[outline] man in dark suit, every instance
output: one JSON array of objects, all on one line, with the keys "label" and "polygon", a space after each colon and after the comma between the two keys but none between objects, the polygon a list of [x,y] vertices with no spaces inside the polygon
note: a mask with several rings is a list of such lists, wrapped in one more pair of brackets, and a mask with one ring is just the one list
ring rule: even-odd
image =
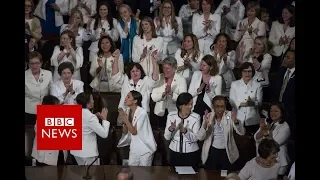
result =
[{"label": "man in dark suit", "polygon": [[284,104],[288,111],[289,115],[288,124],[290,127],[291,132],[291,136],[294,137],[295,133],[296,124],[295,111],[295,52],[294,50],[291,50],[287,51],[284,57],[283,64],[278,73],[277,77],[271,85],[273,92],[273,100],[278,100],[284,103]]}]

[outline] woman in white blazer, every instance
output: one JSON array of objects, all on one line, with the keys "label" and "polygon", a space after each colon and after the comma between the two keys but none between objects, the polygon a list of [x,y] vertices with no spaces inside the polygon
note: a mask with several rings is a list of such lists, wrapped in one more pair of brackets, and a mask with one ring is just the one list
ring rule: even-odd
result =
[{"label": "woman in white blazer", "polygon": [[119,34],[116,28],[117,23],[118,23],[116,19],[113,18],[112,13],[112,12],[109,5],[106,1],[103,1],[99,3],[98,7],[98,11],[93,20],[90,20],[87,24],[87,31],[90,35],[92,43],[91,44],[88,50],[90,51],[89,57],[89,61],[92,62],[94,59],[96,54],[99,50],[98,45],[99,39],[104,36],[110,36],[114,43],[115,42],[119,39]]},{"label": "woman in white blazer", "polygon": [[[221,95],[222,87],[222,79],[220,75],[217,73],[219,72],[217,64],[213,56],[209,55],[205,55],[202,59],[200,69],[200,71],[195,71],[192,77],[192,78],[188,92],[193,96],[193,112],[194,112],[200,115],[200,117],[204,117],[203,116],[206,110],[207,111],[211,112],[212,103],[212,99],[217,95]],[[202,118],[201,119],[201,124],[202,122]]]},{"label": "woman in white blazer", "polygon": [[[68,155],[68,151],[66,150],[37,150],[37,139],[36,135],[35,135],[32,152],[31,156],[36,160],[36,166],[44,166],[49,165],[53,166],[60,165],[64,165],[67,159]],[[52,95],[46,95],[43,99],[42,105],[59,105],[60,103],[58,98]],[[34,131],[35,129],[35,134],[37,134],[37,129],[35,124]]]},{"label": "woman in white blazer", "polygon": [[[163,60],[162,64],[162,68],[163,72],[160,76],[159,81],[159,85],[158,83],[157,87],[153,88],[151,95],[152,100],[157,104],[155,104],[154,113],[155,115],[163,117],[164,115],[173,111],[177,111],[176,106],[176,101],[178,96],[183,92],[187,92],[187,86],[185,78],[176,72],[177,64],[175,58],[169,56]],[[160,121],[160,126],[165,126],[165,122]]]},{"label": "woman in white blazer", "polygon": [[281,64],[282,58],[282,56],[288,48],[291,41],[295,36],[295,7],[291,5],[287,5],[282,11],[282,15],[278,21],[274,21],[272,24],[269,37],[269,41],[274,45],[270,53],[273,57],[273,61],[272,70],[273,72],[277,72]]},{"label": "woman in white blazer", "polygon": [[152,62],[152,56],[157,55],[159,60],[160,58],[161,60],[163,45],[163,38],[157,35],[155,30],[155,26],[152,19],[149,17],[145,17],[141,20],[140,25],[139,34],[135,36],[133,40],[132,57],[132,61],[138,63],[140,63],[144,70],[147,76],[152,76],[152,69],[153,71]]},{"label": "woman in white blazer", "polygon": [[[269,94],[269,74],[272,62],[272,56],[268,53],[272,46],[272,45],[265,36],[257,36],[254,41],[254,45],[252,49],[247,56],[243,57],[243,58],[244,59],[239,61],[245,62],[249,62],[253,64],[255,70],[255,74],[253,78],[253,80],[258,82],[262,85],[263,89],[263,101],[267,103],[270,99]],[[241,53],[239,54],[244,54],[245,50],[242,46],[241,48]],[[242,57],[241,55],[240,58]]]},{"label": "woman in white blazer", "polygon": [[199,164],[199,150],[197,134],[201,125],[200,120],[200,116],[196,113],[192,112],[193,102],[193,98],[191,94],[184,92],[179,95],[177,99],[176,104],[177,111],[170,112],[167,117],[167,120],[164,134],[164,138],[170,142],[169,146],[170,152],[170,166],[191,166],[195,169],[197,169]]},{"label": "woman in white blazer", "polygon": [[235,51],[230,49],[231,47],[231,41],[229,36],[225,33],[219,33],[216,37],[210,49],[211,49],[210,55],[214,56],[215,59],[218,65],[219,73],[219,74],[222,78],[222,95],[228,97],[230,92],[231,83],[236,80],[234,74],[233,75],[233,70],[235,66]]},{"label": "woman in white blazer", "polygon": [[36,51],[34,51],[29,53],[29,67],[30,68],[25,71],[25,124],[28,125],[34,125],[36,122],[37,107],[36,106],[42,102],[43,97],[49,94],[51,86],[52,80],[52,74],[51,72],[47,70],[41,69],[42,63],[43,62],[42,57],[40,53]]},{"label": "woman in white blazer", "polygon": [[142,94],[132,89],[127,95],[124,102],[128,108],[126,112],[123,108],[119,108],[119,114],[123,121],[122,132],[122,136],[118,143],[118,147],[124,147],[130,145],[129,159],[128,166],[152,166],[153,156],[157,148],[157,145],[154,138],[149,118],[147,113],[141,106],[142,98],[143,100]]},{"label": "woman in white blazer", "polygon": [[153,60],[153,72],[152,76],[147,76],[144,71],[142,67],[139,63],[130,63],[127,68],[127,72],[125,74],[120,71],[119,69],[118,62],[114,61],[112,69],[112,74],[111,78],[117,83],[122,85],[121,92],[121,96],[118,107],[123,109],[125,110],[129,107],[126,107],[124,103],[128,93],[133,90],[134,90],[142,94],[143,98],[142,99],[141,106],[145,111],[149,112],[150,95],[153,88],[157,86],[159,82],[159,70],[158,61],[156,57],[154,57]]},{"label": "woman in white blazer", "polygon": [[177,50],[175,54],[175,58],[177,61],[177,73],[181,74],[186,80],[187,84],[188,88],[189,87],[191,79],[193,72],[199,70],[200,68],[200,64],[203,56],[199,48],[198,40],[196,36],[192,34],[186,34],[184,38],[182,47]]},{"label": "woman in white blazer", "polygon": [[221,32],[222,32],[226,33],[233,41],[233,37],[236,30],[237,24],[240,21],[244,18],[245,12],[245,7],[242,2],[241,0],[223,0],[219,5],[217,9],[215,10],[215,14],[220,14],[221,16]]},{"label": "woman in white blazer", "polygon": [[60,64],[58,68],[58,72],[61,77],[61,79],[53,83],[51,89],[51,95],[52,95],[58,98],[60,102],[60,104],[76,104],[76,103],[75,99],[78,94],[84,92],[84,88],[83,87],[84,83],[81,81],[72,78],[72,77],[74,70],[72,63],[68,62],[64,62]]},{"label": "woman in white blazer", "polygon": [[168,56],[174,56],[175,52],[181,47],[181,42],[180,42],[183,38],[183,28],[181,18],[177,16],[175,16],[175,13],[174,6],[171,0],[166,0],[161,3],[161,4],[159,8],[159,16],[154,19],[154,22],[156,30],[157,35],[163,38],[163,42],[162,59],[163,59]]},{"label": "woman in white blazer", "polygon": [[245,135],[245,129],[241,121],[237,120],[235,112],[231,112],[226,110],[226,101],[225,97],[221,96],[215,96],[212,101],[212,112],[210,113],[206,112],[203,118],[203,122],[201,127],[197,134],[199,140],[204,142],[201,155],[202,164],[204,164],[206,169],[225,170],[231,170],[231,166],[239,157],[239,152],[233,135],[234,131],[240,135]]},{"label": "woman in white blazer", "polygon": [[61,63],[66,62],[71,62],[73,65],[75,70],[74,71],[73,78],[79,80],[81,80],[80,69],[82,67],[83,63],[83,52],[82,47],[76,47],[75,40],[75,36],[73,32],[69,30],[66,30],[61,33],[60,42],[60,46],[55,46],[54,49],[53,53],[51,57],[51,65],[54,66],[53,80],[54,82],[60,79],[60,75],[58,73],[58,68]]},{"label": "woman in white blazer", "polygon": [[60,33],[61,33],[66,30],[71,30],[74,34],[76,38],[75,37],[76,46],[81,48],[84,41],[88,41],[90,38],[88,35],[88,34],[84,28],[83,27],[84,24],[83,17],[80,11],[76,9],[77,10],[72,11],[72,12],[69,19],[69,23],[61,26]]},{"label": "woman in white blazer", "polygon": [[[244,19],[238,22],[235,33],[233,38],[235,42],[239,42],[239,43],[236,49],[237,53],[237,55],[236,59],[240,58],[240,46],[242,46],[245,48],[245,52],[242,56],[246,56],[249,54],[250,50],[253,46],[254,42],[254,39],[258,36],[266,36],[266,31],[264,22],[258,19],[260,12],[260,7],[259,3],[255,2],[249,2],[247,6],[247,12],[246,10],[247,18]],[[239,62],[240,64],[243,62]]]},{"label": "woman in white blazer", "polygon": [[214,5],[212,0],[200,0],[200,6],[198,12],[198,13],[193,14],[192,21],[192,33],[197,36],[199,43],[200,52],[204,54],[208,54],[210,51],[210,46],[214,40],[216,36],[216,35],[220,33],[221,23],[221,16],[218,14],[214,14]]},{"label": "woman in white blazer", "polygon": [[101,125],[97,116],[91,112],[94,107],[94,103],[93,96],[89,93],[84,93],[84,92],[77,95],[76,100],[77,104],[81,105],[82,107],[82,150],[70,150],[70,154],[72,154],[77,162],[78,165],[89,165],[93,162],[93,165],[101,165],[98,158],[99,154],[97,142],[97,135],[103,138],[107,138],[109,134],[110,123],[107,119],[108,109],[102,108],[101,114],[99,112],[99,118],[103,121]]},{"label": "woman in white blazer", "polygon": [[277,158],[281,166],[280,168],[279,175],[285,175],[287,171],[288,165],[290,164],[290,160],[288,154],[287,143],[290,136],[290,130],[289,126],[286,121],[288,116],[287,112],[285,109],[284,105],[280,102],[274,102],[276,103],[271,103],[271,105],[268,114],[268,118],[266,119],[262,119],[260,122],[260,127],[258,131],[254,134],[254,138],[256,142],[256,144],[257,148],[262,139],[267,138],[271,138],[275,140],[280,146],[280,150]]},{"label": "woman in white blazer", "polygon": [[60,26],[64,24],[63,17],[63,15],[68,15],[69,10],[69,6],[70,0],[39,0],[39,1],[34,12],[34,13],[40,20],[41,25],[42,29],[42,34],[55,35],[59,35],[60,31]]},{"label": "woman in white blazer", "polygon": [[253,80],[253,76],[255,75],[255,72],[253,64],[249,62],[245,62],[239,68],[242,75],[241,79],[236,81],[232,82],[231,87],[229,99],[231,105],[237,112],[237,119],[241,121],[241,123],[245,126],[247,134],[252,135],[258,130],[260,121],[259,108],[261,106],[263,93],[261,84]]},{"label": "woman in white blazer", "polygon": [[97,0],[70,0],[70,9],[69,14],[72,14],[72,11],[76,10],[80,11],[83,17],[83,23],[86,24],[88,23],[89,19],[95,15],[96,14],[97,4]]},{"label": "woman in white blazer", "polygon": [[34,16],[34,12],[35,6],[33,0],[25,0],[25,34],[32,36],[36,41],[37,43],[42,37],[42,30],[41,26],[40,21],[37,17]]},{"label": "woman in white blazer", "polygon": [[98,48],[99,50],[97,54],[96,54],[91,62],[90,70],[89,71],[93,79],[90,85],[93,89],[93,91],[98,92],[121,92],[122,82],[119,82],[115,81],[111,78],[112,72],[112,68],[115,61],[117,61],[118,65],[119,73],[123,73],[124,69],[123,61],[122,59],[122,55],[120,54],[120,50],[116,49],[116,47],[110,36],[105,36],[99,39]]}]

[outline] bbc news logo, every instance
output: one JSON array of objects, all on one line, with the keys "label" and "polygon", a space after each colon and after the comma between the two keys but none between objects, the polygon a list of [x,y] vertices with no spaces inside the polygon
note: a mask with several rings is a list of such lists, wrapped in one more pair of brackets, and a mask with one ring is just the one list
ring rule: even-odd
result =
[{"label": "bbc news logo", "polygon": [[37,129],[36,133],[37,143],[37,150],[82,150],[82,107],[79,105],[37,105]]}]

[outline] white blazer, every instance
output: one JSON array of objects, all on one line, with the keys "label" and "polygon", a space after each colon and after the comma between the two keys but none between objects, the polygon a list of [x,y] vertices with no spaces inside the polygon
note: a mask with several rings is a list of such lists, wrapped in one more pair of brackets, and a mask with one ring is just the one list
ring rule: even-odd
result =
[{"label": "white blazer", "polygon": [[[120,92],[122,86],[122,82],[118,82],[111,78],[112,68],[115,58],[112,56],[108,57],[110,58],[104,58],[106,57],[101,58],[104,66],[99,73],[98,75],[96,72],[97,68],[99,67],[98,62],[98,55],[95,55],[95,56],[92,62],[91,61],[90,71],[89,71],[92,77],[94,78],[90,84],[90,86],[94,89],[99,92]],[[118,60],[119,69],[119,73],[123,73],[124,69],[123,58],[121,54]],[[107,75],[107,81],[101,81],[100,78],[100,73],[102,73],[103,69],[106,69]]]},{"label": "white blazer", "polygon": [[252,47],[253,49],[254,39],[258,36],[266,36],[266,32],[265,23],[256,17],[251,26],[253,29],[253,31],[257,29],[257,33],[254,32],[250,35],[247,29],[244,33],[243,35],[241,31],[239,31],[240,27],[240,23],[241,23],[245,26],[248,26],[248,18],[246,18],[238,22],[236,30],[234,34],[233,40],[237,42],[240,41],[237,47],[239,49],[241,43],[244,42],[246,48],[245,49],[244,57],[248,55],[251,49]]},{"label": "white blazer", "polygon": [[[121,42],[122,42],[122,39],[128,38],[127,37],[129,33],[125,33],[122,27],[121,26],[119,21],[117,21],[117,25],[116,28],[119,34]],[[136,21],[136,34],[140,33],[139,32],[140,20],[138,21]],[[130,30],[131,26],[131,18],[129,22],[127,22],[129,30]]]},{"label": "white blazer", "polygon": [[98,27],[95,31],[94,28],[95,19],[94,18],[91,22],[90,28],[91,34],[91,40],[92,42],[88,50],[95,53],[99,51],[98,44],[100,38],[100,33],[102,32],[102,28],[104,28],[107,35],[110,36],[114,43],[115,42],[119,39],[119,34],[116,28],[117,26],[117,20],[113,18],[113,27],[111,30],[110,27],[109,23],[107,20],[103,20],[101,21],[102,27],[98,26]]},{"label": "white blazer", "polygon": [[65,96],[63,95],[66,91],[66,88],[62,80],[59,80],[53,83],[52,86],[50,94],[58,98],[61,104],[77,104],[75,99],[78,94],[84,92],[84,88],[83,87],[84,83],[81,81],[72,79],[71,82],[73,84],[73,88],[75,92],[74,94],[68,93],[67,96],[63,97]]},{"label": "white blazer", "polygon": [[225,6],[229,8],[230,8],[230,12],[224,16],[222,16],[222,18],[221,23],[225,23],[225,33],[228,34],[232,41],[233,39],[234,33],[235,33],[238,21],[241,21],[243,18],[245,14],[245,7],[242,3],[241,0],[238,0],[237,2],[230,6],[230,0],[223,0],[219,5],[215,12],[215,14],[217,14],[221,15],[223,11],[223,7]]},{"label": "white blazer", "polygon": [[278,57],[282,54],[288,49],[290,42],[290,40],[287,44],[283,45],[279,45],[279,42],[280,38],[285,36],[290,39],[294,38],[295,36],[295,27],[290,27],[288,26],[286,31],[284,33],[284,25],[278,22],[279,21],[274,21],[272,24],[269,36],[269,41],[272,42],[273,46],[272,50],[269,52],[273,55]]},{"label": "white blazer", "polygon": [[[279,162],[282,167],[289,165],[290,161],[288,154],[287,143],[290,136],[290,130],[289,125],[285,122],[281,124],[278,123],[280,122],[275,122],[277,123],[274,123],[275,128],[274,129],[271,133],[270,131],[270,137],[274,139],[280,146],[280,150],[277,158]],[[256,142],[256,144],[257,150],[260,143],[263,138],[263,135],[261,138],[257,138],[257,134],[261,131],[260,127],[259,130],[254,134],[254,138]],[[257,154],[258,156],[258,151]]]},{"label": "white blazer", "polygon": [[[163,48],[163,38],[158,36],[157,38],[152,38],[152,40],[148,42],[145,38],[141,39],[140,36],[141,35],[136,35],[133,40],[132,57],[133,62],[140,63],[140,64],[143,68],[144,71],[147,76],[152,76],[153,69],[153,65],[151,57],[153,51],[158,50],[158,57],[161,61],[161,57]],[[143,59],[140,61],[141,54],[143,53],[143,50],[146,46],[147,48],[147,56]]]},{"label": "white blazer", "polygon": [[[262,102],[262,97],[263,95],[262,88],[261,84],[256,81],[252,80],[246,85],[242,79],[232,82],[231,87],[229,98],[231,106],[237,110],[237,119],[239,120],[246,126],[254,125],[259,124],[260,121],[259,108]],[[249,96],[255,102],[255,106],[247,107],[239,107],[241,102],[245,102],[247,101]]]},{"label": "white blazer", "polygon": [[[269,73],[271,66],[272,60],[272,56],[269,54],[267,53],[263,55],[263,60],[262,60],[260,65],[261,65],[259,69],[257,71],[256,69],[255,76],[254,75],[253,80],[257,81],[257,82],[261,83],[262,86],[268,86],[269,84]],[[253,63],[251,55],[250,57],[249,55],[248,62]]]},{"label": "white blazer", "polygon": [[[190,65],[192,66],[192,70],[191,70],[188,68],[184,70],[178,71],[176,72],[180,74],[186,79],[188,85],[189,84],[190,84],[191,79],[193,72],[198,70],[200,69],[201,61],[203,57],[202,53],[201,52],[195,62],[191,59],[193,55],[191,53],[189,56],[190,60],[191,58]],[[177,62],[177,67],[183,66],[184,65],[184,61],[187,57],[187,55],[186,55],[183,57],[181,57],[181,48],[180,48],[176,51],[175,56],[175,58]]]},{"label": "white blazer", "polygon": [[[81,0],[79,1],[83,3],[81,4],[85,4],[88,8],[89,7],[91,11],[90,15],[84,8],[80,7],[78,7],[78,10],[82,13],[83,17],[84,24],[87,24],[89,18],[94,16],[96,14],[97,4],[97,0]],[[70,7],[69,14],[71,14],[71,10],[77,5],[79,0],[70,0]]]},{"label": "white blazer", "polygon": [[[291,167],[290,170],[289,174],[287,175],[290,176],[290,180],[295,180],[295,162],[294,162]],[[293,3],[294,3],[294,2],[293,1]]]},{"label": "white blazer", "polygon": [[[136,154],[143,155],[149,153],[153,153],[156,151],[157,147],[156,141],[155,141],[153,133],[148,115],[146,111],[142,108],[138,106],[134,113],[134,117],[132,121],[132,125],[137,128],[137,133],[136,135],[132,135],[128,130],[128,134],[122,134],[122,136],[118,143],[117,147],[124,147],[130,145],[130,152]],[[128,108],[126,112],[129,117],[129,110]]]},{"label": "white blazer", "polygon": [[[64,21],[63,20],[63,15],[67,15],[69,10],[69,1],[71,0],[56,0],[55,3],[60,9],[60,11],[55,11],[55,23],[56,27],[63,25]],[[34,12],[35,15],[42,19],[46,21],[46,3],[49,1],[47,0],[40,0],[38,3]]]},{"label": "white blazer", "polygon": [[[185,129],[186,127],[187,131],[186,133],[182,133],[183,137],[182,149],[182,153],[188,153],[197,151],[199,148],[197,141],[198,141],[197,134],[201,125],[200,120],[200,116],[196,113],[192,112],[183,122],[184,127]],[[180,131],[178,127],[178,124],[183,121],[182,120],[178,115],[178,111],[173,111],[175,112],[170,112],[167,117],[166,127],[165,128],[164,137],[165,139],[170,141],[170,143],[169,147],[172,151],[176,152],[180,152]],[[174,121],[176,121],[176,129],[172,132],[170,132],[168,128],[169,128]]]},{"label": "white blazer", "polygon": [[25,72],[25,113],[33,114],[37,114],[37,110],[36,106],[40,104],[42,104],[43,97],[49,94],[51,86],[52,80],[52,74],[49,70],[40,69],[40,76],[38,81],[37,82],[29,68]]},{"label": "white blazer", "polygon": [[[215,96],[220,95],[221,95],[222,87],[222,79],[220,75],[215,75],[217,76],[211,76],[209,82],[209,92],[205,92],[203,99],[203,101],[209,106],[207,107],[212,107],[212,100]],[[197,93],[197,89],[201,86],[202,76],[202,72],[200,71],[195,71],[193,74],[191,82],[189,88],[188,92],[193,96],[193,109],[197,101],[198,95],[202,93]]]},{"label": "white blazer", "polygon": [[[59,150],[37,150],[37,138],[35,134],[35,136],[33,144],[32,152],[31,156],[37,160],[38,162],[48,164],[46,165],[56,166],[57,164],[59,154]],[[63,150],[64,160],[66,162],[68,156],[68,152],[67,150]],[[37,132],[37,127],[36,123],[34,127],[35,133],[36,135]]]},{"label": "white blazer", "polygon": [[124,102],[126,97],[129,92],[133,90],[137,91],[141,93],[143,97],[142,100],[142,107],[145,111],[149,112],[149,108],[150,96],[152,89],[158,85],[159,81],[159,78],[156,82],[153,78],[149,76],[145,76],[144,78],[139,80],[135,87],[133,80],[128,78],[129,77],[125,74],[118,72],[117,74],[111,77],[116,82],[119,84],[122,84],[121,93],[121,97],[119,103],[119,108],[127,109],[128,107],[124,105]]},{"label": "white blazer", "polygon": [[[231,164],[233,164],[239,157],[239,153],[233,134],[233,130],[235,130],[237,134],[241,135],[245,135],[245,129],[241,123],[241,120],[237,126],[231,118],[231,111],[225,111],[221,121],[221,123],[223,126],[224,131],[225,145],[228,158]],[[213,137],[214,126],[216,122],[215,118],[215,114],[216,113],[212,112],[208,114],[211,126],[207,126],[205,130],[203,126],[204,126],[205,120],[203,120],[203,123],[200,129],[197,134],[198,138],[201,141],[205,140],[204,141],[202,148],[201,159],[203,164],[205,164],[207,160],[209,155],[210,149],[214,140]]]},{"label": "white blazer", "polygon": [[203,31],[204,26],[203,24],[204,20],[204,16],[203,14],[195,13],[192,18],[192,32],[198,39],[200,52],[204,54],[209,54],[210,50],[210,46],[211,46],[216,36],[216,35],[220,33],[221,25],[221,16],[217,14],[210,14],[209,19],[210,20],[213,22],[212,27],[211,29],[206,32]]},{"label": "white blazer", "polygon": [[222,95],[227,96],[229,96],[230,89],[231,87],[231,83],[236,80],[234,75],[233,72],[235,65],[236,54],[234,50],[227,52],[227,57],[226,64],[220,55],[218,53],[217,56],[213,50],[210,55],[211,55],[215,57],[218,64],[220,77],[221,75],[223,79],[222,90]]},{"label": "white blazer", "polygon": [[70,53],[69,56],[66,56],[66,54],[60,62],[58,62],[58,56],[61,52],[60,48],[59,46],[55,46],[53,53],[51,57],[51,65],[54,66],[53,80],[54,82],[60,79],[60,75],[58,73],[58,68],[61,63],[66,62],[70,62],[72,63],[74,68],[73,79],[80,80],[81,80],[80,69],[82,67],[83,63],[83,51],[82,47],[77,47],[76,51],[75,49],[76,55],[76,59],[73,59],[73,58]]},{"label": "white blazer", "polygon": [[[85,29],[83,27],[79,27],[78,32],[78,34],[75,40],[76,42],[76,46],[78,47],[82,47],[84,41],[88,41],[90,38],[90,37],[87,33]],[[63,31],[68,30],[69,30],[70,25],[69,24],[65,24],[63,26],[62,24],[60,31],[60,35]]]},{"label": "white blazer", "polygon": [[109,133],[110,122],[105,120],[102,120],[102,125],[100,124],[98,119],[97,116],[87,109],[85,107],[82,111],[82,150],[70,150],[70,153],[75,156],[84,158],[89,157],[94,157],[99,155],[97,144],[97,139],[96,135],[98,135],[103,138],[107,138]]},{"label": "white blazer", "polygon": [[162,96],[163,92],[165,92],[165,88],[167,84],[165,81],[164,75],[162,74],[160,75],[159,82],[158,86],[153,89],[151,95],[152,100],[157,103],[156,104],[154,110],[154,114],[158,115],[159,116],[163,116],[165,112],[165,109],[168,109],[168,112],[177,111],[176,105],[176,101],[179,95],[183,92],[187,92],[187,86],[185,78],[179,74],[175,73],[173,80],[171,84],[171,88],[172,96],[167,96],[163,99]]},{"label": "white blazer", "polygon": [[[183,40],[183,29],[182,22],[180,17],[176,16],[175,18],[177,22],[178,26],[178,32],[176,33],[175,29],[173,29],[170,23],[171,23],[171,19],[169,22],[169,24],[166,23],[164,17],[162,21],[161,19],[160,21],[164,26],[164,28],[160,27],[156,32],[157,35],[163,38],[163,49],[162,53],[163,53],[162,59],[166,58],[169,55],[173,55],[181,45],[181,41]],[[156,21],[157,16],[154,20],[155,27],[157,28]]]}]

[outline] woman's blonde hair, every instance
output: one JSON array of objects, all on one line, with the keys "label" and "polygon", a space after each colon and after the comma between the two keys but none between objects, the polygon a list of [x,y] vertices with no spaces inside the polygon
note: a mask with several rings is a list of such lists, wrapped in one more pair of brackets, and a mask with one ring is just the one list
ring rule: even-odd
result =
[{"label": "woman's blonde hair", "polygon": [[79,27],[83,27],[84,26],[84,22],[82,12],[77,9],[73,9],[75,10],[71,10],[73,11],[71,12],[68,24],[71,25],[71,22],[72,24],[74,14],[77,14],[75,13],[79,14],[81,22],[80,23]]}]

